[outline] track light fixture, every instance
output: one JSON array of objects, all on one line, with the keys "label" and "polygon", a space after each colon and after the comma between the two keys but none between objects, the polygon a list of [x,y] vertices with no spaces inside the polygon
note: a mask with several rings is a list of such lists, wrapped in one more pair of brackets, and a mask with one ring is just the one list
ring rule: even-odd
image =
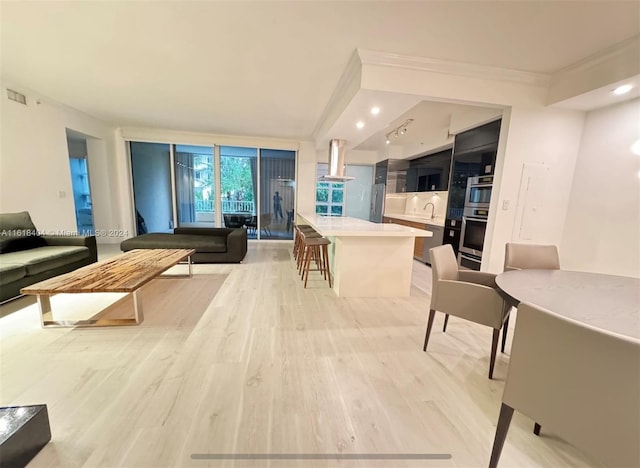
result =
[{"label": "track light fixture", "polygon": [[391,130],[385,134],[385,141],[387,145],[391,143],[390,137],[393,136],[397,138],[401,135],[405,134],[409,125],[415,120],[413,119],[407,119],[401,124]]}]

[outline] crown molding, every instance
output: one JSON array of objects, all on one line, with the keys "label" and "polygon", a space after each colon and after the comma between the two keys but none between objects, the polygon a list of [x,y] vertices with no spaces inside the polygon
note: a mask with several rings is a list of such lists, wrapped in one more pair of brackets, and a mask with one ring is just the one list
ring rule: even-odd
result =
[{"label": "crown molding", "polygon": [[363,49],[357,49],[357,53],[363,65],[383,66],[397,68],[402,68],[427,72],[447,74],[482,79],[490,79],[544,87],[548,86],[551,79],[551,75],[503,68],[420,57]]},{"label": "crown molding", "polygon": [[640,35],[636,35],[626,40],[612,46],[572,64],[555,72],[554,76],[570,75],[586,73],[590,72],[605,63],[623,57],[637,57],[640,53]]}]

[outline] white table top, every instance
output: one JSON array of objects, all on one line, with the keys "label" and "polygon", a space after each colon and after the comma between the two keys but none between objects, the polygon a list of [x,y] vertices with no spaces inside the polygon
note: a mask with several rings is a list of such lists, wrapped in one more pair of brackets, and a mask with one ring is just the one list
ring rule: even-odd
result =
[{"label": "white table top", "polygon": [[318,214],[301,213],[298,215],[323,236],[327,236],[342,237],[346,236],[361,237],[432,237],[433,233],[430,231],[408,227],[390,223],[374,223],[360,219],[348,217],[335,217],[318,215]]},{"label": "white table top", "polygon": [[526,302],[562,316],[602,329],[622,335],[640,339],[640,279],[634,278],[593,273],[556,270],[518,270],[502,273],[495,278],[498,287],[518,302]]}]

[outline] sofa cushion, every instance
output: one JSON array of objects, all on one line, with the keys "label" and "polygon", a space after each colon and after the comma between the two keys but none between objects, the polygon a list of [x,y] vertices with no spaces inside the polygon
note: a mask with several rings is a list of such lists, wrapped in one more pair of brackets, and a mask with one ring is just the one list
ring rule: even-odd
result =
[{"label": "sofa cushion", "polygon": [[4,213],[0,214],[0,253],[12,252],[29,249],[46,245],[46,241],[38,235],[36,228],[32,221],[27,211],[16,213]]},{"label": "sofa cushion", "polygon": [[163,233],[148,233],[126,240],[121,243],[121,250],[126,251],[136,249],[164,249],[194,249],[198,252],[209,253],[223,253],[227,251],[226,235],[217,236],[208,235],[175,234]]},{"label": "sofa cushion", "polygon": [[32,221],[28,212],[23,210],[23,212],[13,213],[0,213],[0,231],[29,231],[33,234],[36,230],[36,228]]},{"label": "sofa cushion", "polygon": [[24,265],[27,276],[33,275],[65,265],[73,262],[80,261],[88,257],[90,253],[88,247],[74,246],[47,246],[26,250],[7,253],[0,255],[0,265]]},{"label": "sofa cushion", "polygon": [[44,238],[36,235],[20,236],[5,236],[0,234],[0,253],[6,253],[46,246],[47,244]]},{"label": "sofa cushion", "polygon": [[0,264],[0,285],[4,285],[20,279],[26,276],[26,269],[24,265],[16,264],[6,264],[2,263],[4,264]]}]

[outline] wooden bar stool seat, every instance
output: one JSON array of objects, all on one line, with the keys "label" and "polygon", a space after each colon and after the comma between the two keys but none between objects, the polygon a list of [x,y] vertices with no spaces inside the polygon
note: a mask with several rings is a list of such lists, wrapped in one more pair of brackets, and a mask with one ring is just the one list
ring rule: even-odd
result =
[{"label": "wooden bar stool seat", "polygon": [[[331,282],[331,275],[329,265],[328,250],[328,246],[332,242],[323,237],[310,237],[304,236],[304,248],[302,251],[304,254],[302,273],[302,278],[304,281],[304,286],[306,289],[310,271],[318,271],[323,274],[325,280],[328,280],[330,289],[332,287]],[[316,268],[310,268],[312,259],[315,259]]]},{"label": "wooden bar stool seat", "polygon": [[[297,252],[294,252],[294,257],[296,258],[298,274],[302,275],[303,273],[304,261],[305,257],[305,253],[307,249],[306,245],[308,239],[322,238],[322,236],[314,230],[310,232],[300,231],[299,238],[299,242]],[[319,260],[315,257],[313,257],[316,262]]]},{"label": "wooden bar stool seat", "polygon": [[293,258],[297,261],[298,267],[300,264],[299,257],[303,241],[303,234],[311,236],[321,236],[311,226],[305,225],[295,225],[294,241],[293,252]]}]

